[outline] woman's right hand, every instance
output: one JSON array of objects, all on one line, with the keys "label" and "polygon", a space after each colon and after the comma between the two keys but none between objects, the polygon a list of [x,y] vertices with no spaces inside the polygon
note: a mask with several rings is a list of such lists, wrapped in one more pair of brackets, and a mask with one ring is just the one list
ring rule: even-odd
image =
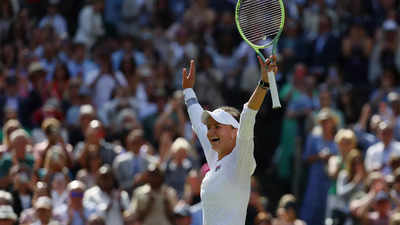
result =
[{"label": "woman's right hand", "polygon": [[182,81],[183,79],[182,85],[183,89],[189,88],[193,88],[194,87],[195,79],[195,64],[194,60],[191,60],[190,65],[189,74],[187,74],[187,69],[185,68],[183,68],[182,74],[183,76]]}]

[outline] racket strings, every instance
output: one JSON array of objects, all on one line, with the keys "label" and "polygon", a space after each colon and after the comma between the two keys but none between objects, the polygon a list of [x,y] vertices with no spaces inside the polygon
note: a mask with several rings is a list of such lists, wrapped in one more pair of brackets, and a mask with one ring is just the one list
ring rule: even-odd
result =
[{"label": "racket strings", "polygon": [[282,17],[282,10],[278,0],[242,0],[240,6],[238,10],[238,18],[239,26],[247,40],[256,45],[264,44],[278,34],[280,29]]}]

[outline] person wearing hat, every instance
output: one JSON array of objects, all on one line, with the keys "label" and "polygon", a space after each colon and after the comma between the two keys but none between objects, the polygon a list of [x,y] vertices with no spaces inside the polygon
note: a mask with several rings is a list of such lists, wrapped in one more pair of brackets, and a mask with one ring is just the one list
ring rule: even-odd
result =
[{"label": "person wearing hat", "polygon": [[59,225],[60,223],[53,219],[52,211],[53,209],[52,202],[50,198],[46,196],[42,196],[44,197],[39,197],[34,204],[35,212],[36,210],[36,214],[37,220],[31,225]]},{"label": "person wearing hat", "polygon": [[0,208],[0,225],[11,225],[15,224],[16,220],[17,220],[17,216],[14,212],[12,207],[8,205],[1,205]]},{"label": "person wearing hat", "polygon": [[182,69],[183,81],[182,85],[185,101],[194,132],[197,134],[210,169],[203,181],[201,187],[201,196],[203,211],[203,223],[211,225],[245,225],[247,207],[249,202],[251,175],[255,172],[256,164],[253,153],[254,149],[254,127],[256,115],[262,104],[269,87],[267,71],[272,71],[277,72],[276,60],[276,56],[272,56],[265,61],[258,58],[261,71],[261,75],[259,83],[249,100],[244,106],[242,113],[232,107],[221,107],[212,111],[207,111],[202,108],[198,101],[195,93],[193,89],[195,82],[195,63],[193,59],[190,63],[190,70],[188,74],[186,68]]},{"label": "person wearing hat", "polygon": [[394,140],[393,136],[394,134],[393,124],[386,121],[381,121],[378,126],[378,137],[380,141],[367,149],[365,160],[365,166],[368,172],[375,170],[380,170],[386,175],[392,173],[391,168],[389,163],[391,157],[396,156],[400,156],[400,143]]}]

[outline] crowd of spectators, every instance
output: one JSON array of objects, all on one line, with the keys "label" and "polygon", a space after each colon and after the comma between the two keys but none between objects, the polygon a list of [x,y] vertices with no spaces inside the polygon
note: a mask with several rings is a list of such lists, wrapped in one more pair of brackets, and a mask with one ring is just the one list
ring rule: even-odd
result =
[{"label": "crowd of spectators", "polygon": [[[202,225],[200,185],[208,170],[201,148],[192,130],[183,101],[181,86],[181,70],[192,58],[198,63],[195,90],[202,105],[209,109],[226,104],[241,109],[257,84],[259,69],[254,51],[239,37],[234,21],[235,0],[0,0],[0,124],[3,128],[0,133],[0,224],[125,225]],[[246,225],[324,225],[397,225],[400,221],[400,0],[286,0],[286,25],[278,47],[279,73],[277,77],[283,108],[272,111],[269,96],[258,114],[255,130],[255,153],[257,169],[252,181]]]}]

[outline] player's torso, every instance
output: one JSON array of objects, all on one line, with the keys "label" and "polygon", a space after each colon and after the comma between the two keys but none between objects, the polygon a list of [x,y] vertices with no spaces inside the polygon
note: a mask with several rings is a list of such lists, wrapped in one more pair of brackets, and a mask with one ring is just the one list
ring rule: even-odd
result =
[{"label": "player's torso", "polygon": [[238,175],[230,164],[229,155],[227,157],[217,162],[216,167],[212,169],[208,172],[203,180],[201,187],[201,196],[204,215],[204,225],[211,225],[218,224],[222,225],[227,224],[236,225],[243,225],[244,223],[250,191],[250,177],[239,177]]}]

